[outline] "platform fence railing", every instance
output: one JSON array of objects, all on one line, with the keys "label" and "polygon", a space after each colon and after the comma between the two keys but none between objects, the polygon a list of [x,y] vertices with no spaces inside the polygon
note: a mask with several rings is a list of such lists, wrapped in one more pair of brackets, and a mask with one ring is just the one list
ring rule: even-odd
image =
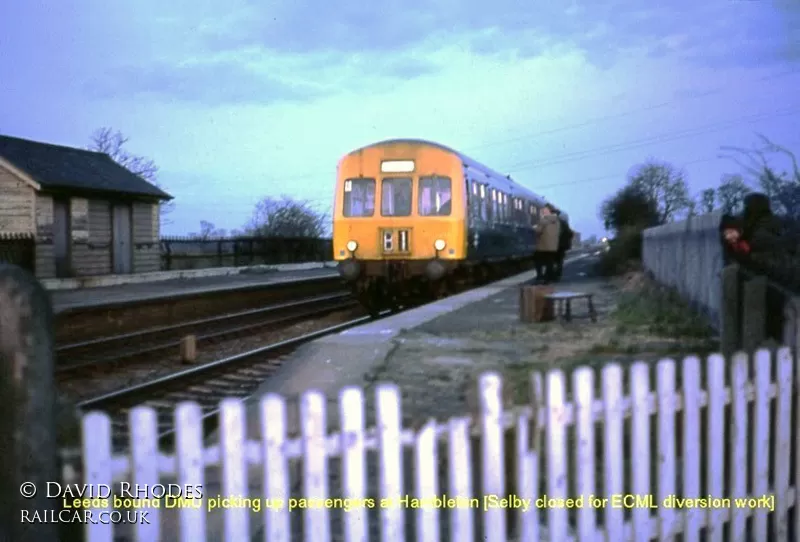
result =
[{"label": "platform fence railing", "polygon": [[0,539],[25,542],[39,540],[66,541],[57,522],[19,520],[37,513],[85,517],[83,539],[89,542],[113,541],[118,534],[141,542],[159,540],[245,542],[255,534],[264,541],[400,540],[646,540],[680,535],[684,540],[795,540],[800,530],[797,477],[800,470],[800,418],[798,414],[800,372],[793,347],[697,358],[579,368],[569,373],[557,369],[530,375],[527,405],[506,405],[501,375],[490,372],[479,377],[476,410],[442,422],[404,423],[401,392],[394,384],[382,383],[369,390],[351,386],[340,391],[335,410],[322,393],[310,389],[295,400],[269,394],[248,405],[232,397],[219,404],[219,441],[209,445],[199,404],[185,403],[175,407],[175,450],[159,448],[157,411],[142,406],[130,410],[130,450],[117,454],[112,447],[112,421],[105,412],[86,413],[82,420],[82,481],[96,488],[108,487],[121,498],[121,481],[131,483],[137,497],[149,497],[134,488],[148,488],[154,498],[158,484],[192,490],[179,501],[94,502],[74,508],[74,501],[47,498],[48,483],[58,482],[55,437],[52,312],[47,294],[32,276],[13,266],[0,266],[0,383],[6,403],[0,425],[4,455],[0,473]]},{"label": "platform fence railing", "polygon": [[[219,491],[204,495],[203,503],[174,509],[150,508],[150,523],[137,525],[134,541],[158,540],[162,523],[176,525],[175,540],[249,542],[254,531],[263,528],[261,539],[272,542],[295,540],[490,540],[646,540],[681,535],[687,540],[745,540],[789,540],[800,528],[797,500],[798,442],[797,404],[798,370],[791,349],[759,350],[751,358],[741,352],[726,360],[721,354],[623,366],[611,362],[598,371],[584,366],[569,374],[559,370],[530,375],[530,404],[504,410],[501,376],[488,372],[479,379],[479,412],[440,423],[432,420],[417,429],[402,426],[401,393],[393,384],[378,384],[374,393],[374,424],[368,429],[364,390],[345,387],[338,396],[339,428],[330,433],[326,397],[313,390],[303,394],[296,405],[277,395],[265,395],[258,404],[258,432],[247,436],[246,405],[232,398],[221,402],[219,445],[205,446],[201,407],[187,402],[175,408],[176,448],[174,455],[158,450],[156,411],[142,406],[131,411],[131,455],[118,457],[111,453],[111,421],[105,413],[90,413],[83,419],[86,483],[109,484],[124,480],[141,485],[170,481],[182,486],[208,487],[207,468],[218,469]],[[115,525],[89,525],[87,541],[112,542]],[[247,496],[262,501],[257,514],[251,501],[220,503],[210,512],[207,502],[218,494],[224,497]],[[298,408],[298,428],[291,425],[293,407]]]}]

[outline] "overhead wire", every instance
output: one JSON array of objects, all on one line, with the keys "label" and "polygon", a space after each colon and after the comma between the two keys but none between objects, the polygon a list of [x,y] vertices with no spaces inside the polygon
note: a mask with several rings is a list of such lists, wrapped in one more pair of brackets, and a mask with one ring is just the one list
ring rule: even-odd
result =
[{"label": "overhead wire", "polygon": [[[623,179],[629,174],[625,172],[575,180],[556,183],[545,185],[536,185],[535,190],[543,190],[577,185],[606,180],[619,179]],[[728,159],[728,157],[720,155],[708,157],[679,163],[681,167],[720,160]],[[787,142],[787,144],[800,144],[800,139]]]},{"label": "overhead wire", "polygon": [[537,160],[520,162],[505,169],[509,171],[539,167],[550,166],[597,156],[601,156],[648,146],[655,143],[664,143],[698,135],[702,135],[719,131],[742,124],[746,124],[776,118],[795,115],[800,113],[800,107],[782,109],[768,113],[760,113],[729,120],[714,123],[704,126],[637,139],[626,142],[608,145],[554,156],[541,161]]},{"label": "overhead wire", "polygon": [[[511,138],[487,143],[478,147],[466,148],[465,153],[510,143],[527,140],[586,127],[610,120],[627,117],[638,113],[647,112],[723,93],[730,88],[725,86],[663,102],[608,115],[593,118],[577,123],[542,131],[529,133]],[[743,85],[778,79],[800,73],[799,69],[792,69],[773,73],[739,83]],[[307,179],[331,174],[331,168],[323,172],[306,173],[282,179],[285,182]],[[635,144],[643,146],[651,143],[648,138],[622,143],[616,145],[628,145]],[[492,169],[509,171],[513,169],[517,169],[517,165],[509,167]],[[597,151],[597,149],[575,152],[577,153]],[[669,135],[664,133],[661,137]]]},{"label": "overhead wire", "polygon": [[[470,152],[509,143],[536,138],[572,130],[589,126],[610,120],[627,117],[637,113],[647,112],[714,95],[721,94],[730,88],[729,86],[721,86],[711,90],[684,96],[663,102],[649,105],[617,113],[597,117],[581,122],[542,131],[530,133],[512,138],[485,144],[478,147],[469,148],[465,149]],[[791,69],[770,74],[750,80],[747,84],[755,83],[777,79],[800,73],[799,69]]]}]

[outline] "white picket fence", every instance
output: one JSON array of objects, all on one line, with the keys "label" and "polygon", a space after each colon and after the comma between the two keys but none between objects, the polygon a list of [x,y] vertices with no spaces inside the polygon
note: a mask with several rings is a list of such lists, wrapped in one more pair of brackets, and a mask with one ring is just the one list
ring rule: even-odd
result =
[{"label": "white picket fence", "polygon": [[[739,353],[728,360],[714,354],[704,362],[690,355],[680,363],[664,359],[655,366],[655,387],[651,383],[652,365],[637,363],[625,368],[609,363],[597,373],[588,367],[573,372],[571,382],[561,370],[532,376],[532,404],[504,412],[500,376],[484,373],[479,382],[480,412],[474,420],[467,416],[442,423],[431,421],[418,430],[402,428],[399,390],[390,383],[376,387],[376,429],[365,430],[364,396],[360,388],[344,388],[339,397],[341,432],[327,435],[326,397],[311,390],[300,398],[300,438],[287,438],[287,402],[277,395],[264,396],[259,403],[261,435],[246,436],[245,407],[239,400],[225,400],[221,406],[220,444],[204,447],[200,407],[186,403],[176,409],[177,438],[175,457],[158,453],[156,413],[144,407],[132,410],[132,456],[112,457],[110,419],[102,413],[88,413],[84,419],[84,469],[87,483],[105,484],[117,479],[152,485],[167,478],[180,484],[203,485],[206,466],[221,466],[223,495],[248,495],[249,469],[262,473],[262,491],[253,497],[289,500],[293,478],[289,460],[301,458],[302,497],[323,499],[329,496],[357,499],[367,497],[366,450],[377,450],[380,466],[377,500],[408,494],[422,498],[444,494],[454,497],[478,497],[507,494],[504,430],[516,430],[516,496],[535,502],[543,475],[547,498],[585,497],[587,506],[577,509],[531,507],[513,515],[515,540],[591,541],[666,540],[679,533],[685,541],[698,541],[703,528],[707,542],[723,541],[723,525],[730,524],[729,540],[788,540],[789,525],[800,534],[796,489],[790,486],[790,465],[800,474],[800,430],[792,422],[792,399],[798,392],[798,373],[791,350],[783,348],[774,355],[759,350],[751,366],[747,356]],[[440,540],[440,522],[448,522],[450,541],[507,541],[507,511],[500,509],[418,507],[409,525],[403,507],[378,507],[381,542]],[[212,532],[211,514],[204,507],[175,510],[150,509],[150,524],[136,525],[134,539],[141,542],[250,541],[253,515],[248,508],[224,508],[219,532]],[[341,529],[331,522],[332,511],[323,507],[289,512],[285,506],[265,508],[253,529],[264,525],[263,541],[278,542],[301,539],[292,533],[291,515],[302,514],[303,539],[310,542],[371,540],[366,512],[343,512]],[[738,506],[703,508],[658,507],[655,511],[640,506],[628,511],[618,507],[590,507],[591,498],[626,494],[653,495],[658,504],[669,496],[722,498],[774,496],[774,508]],[[112,542],[114,525],[87,525],[88,542]],[[447,440],[448,487],[439,488],[438,441]],[[480,434],[481,487],[472,487],[473,435]],[[340,459],[341,487],[329,488],[329,458]],[[178,532],[164,533],[161,521],[167,513],[178,514]],[[404,465],[403,449],[413,448],[414,464]],[[705,417],[707,446],[701,450],[701,420]],[[603,450],[595,450],[597,428],[602,429]],[[724,472],[726,456],[731,465],[727,490]],[[676,449],[678,427],[682,433],[682,449]],[[403,487],[405,479],[414,479],[414,487]],[[769,484],[770,469],[774,469],[774,485]],[[701,488],[701,470],[707,482]],[[768,515],[774,516],[768,533]],[[751,516],[750,535],[745,534]]]}]

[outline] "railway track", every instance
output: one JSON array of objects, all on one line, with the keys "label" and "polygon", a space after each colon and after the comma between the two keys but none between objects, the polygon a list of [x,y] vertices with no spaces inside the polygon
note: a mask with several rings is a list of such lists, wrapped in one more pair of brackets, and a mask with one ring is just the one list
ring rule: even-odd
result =
[{"label": "railway track", "polygon": [[198,347],[256,332],[267,327],[284,326],[313,317],[357,306],[349,292],[340,291],[287,302],[272,304],[264,307],[158,327],[59,346],[56,350],[57,364],[56,372],[59,378],[78,378],[104,370],[116,369],[122,363],[132,364],[138,360],[171,357],[176,357],[182,337],[194,334]]},{"label": "railway track", "polygon": [[[174,430],[173,410],[179,402],[190,401],[198,403],[203,411],[206,434],[215,427],[219,401],[225,397],[247,398],[280,367],[284,357],[303,344],[327,335],[360,325],[372,320],[369,315],[349,321],[192,368],[86,400],[76,404],[82,411],[101,410],[108,412],[112,420],[112,438],[114,451],[126,450],[128,443],[128,412],[135,406],[146,405],[154,408],[157,412],[160,437],[163,446],[171,446]],[[385,317],[388,311],[380,315]]]}]

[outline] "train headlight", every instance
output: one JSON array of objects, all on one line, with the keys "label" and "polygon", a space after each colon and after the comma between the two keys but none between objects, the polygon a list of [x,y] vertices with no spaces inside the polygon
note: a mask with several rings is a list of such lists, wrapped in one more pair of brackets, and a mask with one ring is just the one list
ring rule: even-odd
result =
[{"label": "train headlight", "polygon": [[445,240],[441,239],[437,239],[434,243],[434,248],[438,251],[442,251],[446,247],[446,243]]},{"label": "train headlight", "polygon": [[355,240],[351,240],[347,242],[346,247],[348,251],[353,252],[358,248],[358,244]]}]

